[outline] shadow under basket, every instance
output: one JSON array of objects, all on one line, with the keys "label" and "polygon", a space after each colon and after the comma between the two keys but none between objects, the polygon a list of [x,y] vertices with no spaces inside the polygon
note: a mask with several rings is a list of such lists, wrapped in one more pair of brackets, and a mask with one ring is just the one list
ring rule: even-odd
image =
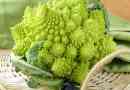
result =
[{"label": "shadow under basket", "polygon": [[82,90],[130,90],[130,73],[112,73],[104,71],[104,66],[110,63],[115,59],[113,58],[116,58],[123,54],[127,54],[130,53],[130,49],[124,48],[126,49],[120,49],[107,56],[100,61],[94,66],[86,77],[86,78],[83,83],[81,89]]}]

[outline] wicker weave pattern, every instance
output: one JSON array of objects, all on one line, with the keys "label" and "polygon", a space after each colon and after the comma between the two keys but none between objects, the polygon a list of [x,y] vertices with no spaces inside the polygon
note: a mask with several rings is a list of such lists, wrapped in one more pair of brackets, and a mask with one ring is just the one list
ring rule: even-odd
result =
[{"label": "wicker weave pattern", "polygon": [[0,90],[30,90],[27,85],[24,78],[20,75],[22,74],[17,73],[15,69],[15,68],[12,63],[11,56],[7,55],[4,55],[0,56]]},{"label": "wicker weave pattern", "polygon": [[105,72],[101,72],[97,74],[95,72],[92,77],[94,78],[90,78],[88,83],[87,86],[88,89],[85,90],[130,90],[130,85],[128,85],[130,82],[130,80],[128,80],[130,77],[130,75],[128,74],[122,74],[124,73],[120,74],[117,74]]},{"label": "wicker weave pattern", "polygon": [[107,56],[102,60],[95,65],[90,72],[86,78],[82,86],[81,90],[130,90],[130,74],[128,73],[110,73],[103,71],[104,64],[105,65],[109,63],[113,60],[113,58],[117,57],[121,54],[128,53],[130,53],[130,49],[122,49],[120,50],[119,50]]}]

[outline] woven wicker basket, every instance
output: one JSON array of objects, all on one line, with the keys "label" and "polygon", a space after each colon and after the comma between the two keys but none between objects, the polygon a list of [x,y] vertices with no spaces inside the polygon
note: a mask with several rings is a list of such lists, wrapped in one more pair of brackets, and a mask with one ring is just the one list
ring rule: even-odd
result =
[{"label": "woven wicker basket", "polygon": [[21,74],[23,73],[17,72],[16,73],[15,67],[12,63],[11,57],[9,53],[7,52],[6,54],[2,52],[2,55],[0,52],[0,90],[33,90],[31,89],[30,89],[26,83],[26,78],[23,77],[26,75]]},{"label": "woven wicker basket", "polygon": [[112,62],[112,59],[113,61],[115,57],[119,57],[121,54],[130,53],[130,49],[122,49],[118,50],[115,52],[107,56],[100,61],[91,69],[90,73],[89,73],[84,81],[83,86],[82,84],[81,90],[130,90],[130,74],[128,73],[109,73],[104,71],[103,69],[104,65],[108,64]]}]

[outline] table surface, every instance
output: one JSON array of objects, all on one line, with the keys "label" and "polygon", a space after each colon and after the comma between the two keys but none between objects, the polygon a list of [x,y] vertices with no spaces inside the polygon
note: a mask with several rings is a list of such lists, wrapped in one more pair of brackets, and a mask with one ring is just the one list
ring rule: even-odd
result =
[{"label": "table surface", "polygon": [[0,49],[0,55],[8,55],[11,51],[12,50],[6,49]]},{"label": "table surface", "polygon": [[100,0],[102,1],[104,5],[108,10],[109,11],[114,15],[122,17],[129,21],[130,21],[130,0]]}]

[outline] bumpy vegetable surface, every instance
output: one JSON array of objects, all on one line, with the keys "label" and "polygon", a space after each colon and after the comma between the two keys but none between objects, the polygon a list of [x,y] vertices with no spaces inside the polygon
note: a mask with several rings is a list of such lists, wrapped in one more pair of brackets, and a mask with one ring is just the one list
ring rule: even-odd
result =
[{"label": "bumpy vegetable surface", "polygon": [[[102,10],[94,10],[90,11],[85,7],[89,3],[85,0],[51,0],[46,3],[47,4],[39,5],[38,7],[32,8],[28,7],[25,11],[25,13],[22,21],[18,24],[12,28],[12,33],[15,43],[16,43],[14,49],[15,53],[19,55],[26,55],[28,63],[29,63],[43,69],[46,69],[54,74],[55,77],[66,78],[75,82],[80,83],[82,82],[85,76],[88,72],[91,66],[106,55],[110,53],[114,50],[115,50],[116,45],[111,37],[105,34],[105,22],[104,15]],[[36,44],[36,42],[40,42],[42,41],[45,43]]]}]

